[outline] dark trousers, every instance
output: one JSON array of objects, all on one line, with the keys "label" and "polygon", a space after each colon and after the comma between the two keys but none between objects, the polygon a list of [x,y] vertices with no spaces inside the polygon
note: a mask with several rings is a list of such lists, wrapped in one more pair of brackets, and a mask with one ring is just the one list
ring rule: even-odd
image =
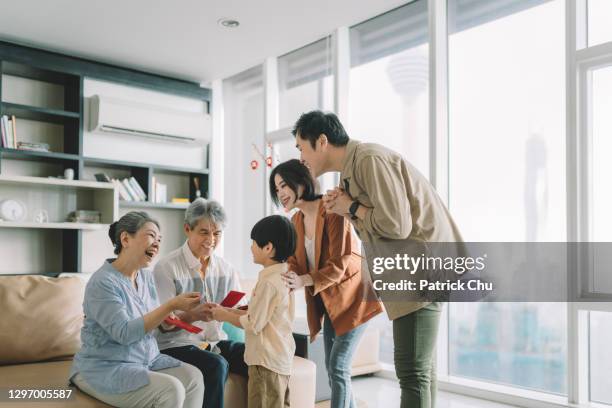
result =
[{"label": "dark trousers", "polygon": [[163,353],[196,367],[201,371],[204,378],[204,387],[205,385],[203,408],[223,408],[224,404],[224,388],[229,372],[248,377],[248,367],[244,361],[244,355],[245,347],[244,343],[229,341],[220,341],[217,345],[221,351],[221,354],[203,350],[195,346],[187,346],[171,348],[162,350]]}]

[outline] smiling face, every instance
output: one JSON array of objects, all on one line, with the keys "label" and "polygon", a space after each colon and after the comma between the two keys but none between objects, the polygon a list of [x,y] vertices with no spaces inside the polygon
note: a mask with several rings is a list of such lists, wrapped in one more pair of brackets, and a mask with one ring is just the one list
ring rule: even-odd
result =
[{"label": "smiling face", "polygon": [[122,232],[122,249],[120,255],[127,256],[135,260],[138,267],[143,268],[148,267],[159,252],[161,240],[161,235],[159,229],[155,223],[151,222],[146,222],[133,236],[126,232]]},{"label": "smiling face", "polygon": [[196,258],[208,258],[214,251],[221,239],[222,235],[222,230],[219,226],[208,219],[204,218],[205,219],[200,219],[194,228],[190,228],[188,224],[184,226],[187,237],[189,247]]},{"label": "smiling face", "polygon": [[315,178],[324,173],[324,166],[327,147],[327,137],[323,134],[316,140],[314,148],[313,147],[308,139],[302,139],[299,133],[295,136],[296,142],[296,147],[300,152],[300,159],[304,165],[309,168],[309,169]]},{"label": "smiling face", "polygon": [[287,211],[291,210],[296,207],[297,196],[301,197],[303,193],[304,187],[300,185],[298,187],[298,195],[290,188],[279,174],[276,174],[274,178],[276,189],[276,194],[279,201],[282,205]]}]

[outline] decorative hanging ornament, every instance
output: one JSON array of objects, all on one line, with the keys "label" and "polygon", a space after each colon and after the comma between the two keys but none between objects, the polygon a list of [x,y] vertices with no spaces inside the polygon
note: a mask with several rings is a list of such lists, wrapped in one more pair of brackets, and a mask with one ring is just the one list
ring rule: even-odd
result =
[{"label": "decorative hanging ornament", "polygon": [[258,167],[258,161],[256,160],[252,160],[250,163],[251,168],[252,170],[256,170]]}]

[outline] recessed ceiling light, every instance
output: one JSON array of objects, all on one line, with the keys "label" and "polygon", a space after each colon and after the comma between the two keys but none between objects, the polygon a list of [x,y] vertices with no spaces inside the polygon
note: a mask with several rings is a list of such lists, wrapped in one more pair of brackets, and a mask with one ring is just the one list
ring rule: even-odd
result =
[{"label": "recessed ceiling light", "polygon": [[224,27],[229,28],[235,28],[239,26],[240,25],[239,21],[235,20],[236,19],[223,18],[219,20],[218,19],[218,24],[219,24]]}]

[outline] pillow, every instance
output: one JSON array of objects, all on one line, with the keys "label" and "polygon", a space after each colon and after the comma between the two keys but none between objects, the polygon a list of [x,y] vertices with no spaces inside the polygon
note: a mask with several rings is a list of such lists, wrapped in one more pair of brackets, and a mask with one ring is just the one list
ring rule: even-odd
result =
[{"label": "pillow", "polygon": [[0,309],[2,313],[2,322],[0,332],[0,364],[12,364],[71,357],[80,349],[80,331],[83,324],[83,311],[82,307],[85,285],[82,279],[75,276],[70,277],[54,278],[38,275],[0,276]]},{"label": "pillow", "polygon": [[234,341],[237,342],[244,342],[245,340],[244,330],[233,325],[225,321],[222,327],[222,328],[228,336],[228,340]]}]

